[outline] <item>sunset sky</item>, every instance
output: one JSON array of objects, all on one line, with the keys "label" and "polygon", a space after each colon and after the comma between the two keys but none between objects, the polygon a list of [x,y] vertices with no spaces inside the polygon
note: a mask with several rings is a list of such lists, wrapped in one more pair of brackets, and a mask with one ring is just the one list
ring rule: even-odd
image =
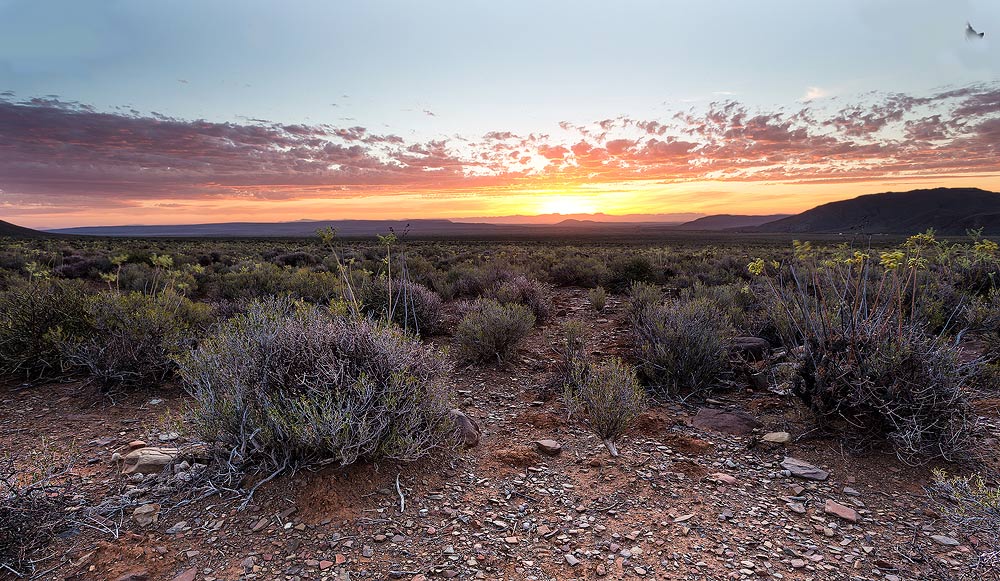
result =
[{"label": "sunset sky", "polygon": [[[98,2],[0,0],[0,219],[32,227],[299,219],[474,217],[548,213],[789,213],[858,194],[946,185],[1000,190],[1000,4],[994,0],[785,2],[547,1],[252,1],[111,0]],[[966,21],[987,34],[984,39],[966,39]]]}]

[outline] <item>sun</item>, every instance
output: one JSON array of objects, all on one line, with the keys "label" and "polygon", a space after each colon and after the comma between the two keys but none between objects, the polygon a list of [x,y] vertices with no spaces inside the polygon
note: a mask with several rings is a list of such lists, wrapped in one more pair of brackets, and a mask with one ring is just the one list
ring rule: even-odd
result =
[{"label": "sun", "polygon": [[578,196],[559,195],[547,197],[540,201],[537,210],[538,214],[560,214],[564,215],[573,214],[590,214],[598,212],[596,207],[591,200]]}]

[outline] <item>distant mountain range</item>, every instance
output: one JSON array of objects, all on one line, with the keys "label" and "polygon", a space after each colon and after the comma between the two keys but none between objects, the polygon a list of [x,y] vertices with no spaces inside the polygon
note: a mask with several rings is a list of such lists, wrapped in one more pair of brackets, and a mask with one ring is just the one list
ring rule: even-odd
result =
[{"label": "distant mountain range", "polygon": [[[367,237],[392,231],[420,238],[499,238],[514,237],[523,238],[591,235],[599,236],[652,237],[677,232],[721,232],[831,234],[911,234],[932,228],[941,235],[964,235],[968,230],[981,228],[986,235],[1000,235],[1000,194],[974,188],[939,188],[865,195],[853,199],[825,204],[796,215],[751,216],[747,215],[716,215],[702,217],[682,223],[667,222],[667,218],[683,214],[633,215],[636,221],[616,221],[605,215],[547,215],[538,223],[516,223],[517,216],[505,217],[503,223],[473,222],[436,219],[401,220],[339,220],[268,223],[239,222],[189,225],[111,226],[70,228],[41,232],[0,221],[0,236],[41,236],[54,234],[129,237],[304,237],[314,236],[318,229],[332,227],[343,237]],[[556,223],[548,222],[554,217],[564,218]],[[639,218],[659,218],[645,221]]]},{"label": "distant mountain range", "polygon": [[853,199],[828,203],[796,215],[763,224],[748,230],[756,232],[779,233],[820,233],[911,234],[932,228],[941,235],[964,235],[968,230],[983,228],[984,234],[1000,235],[1000,194],[975,188],[938,188],[864,195]]}]

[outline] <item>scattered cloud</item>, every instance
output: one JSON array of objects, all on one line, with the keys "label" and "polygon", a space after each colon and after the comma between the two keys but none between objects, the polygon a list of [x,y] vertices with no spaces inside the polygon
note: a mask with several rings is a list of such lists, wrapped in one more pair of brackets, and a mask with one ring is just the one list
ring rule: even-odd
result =
[{"label": "scattered cloud", "polygon": [[829,95],[828,91],[819,87],[811,86],[806,89],[804,96],[799,100],[802,102],[807,102],[826,97]]},{"label": "scattered cloud", "polygon": [[1000,171],[1000,83],[950,89],[923,95],[870,93],[834,110],[829,102],[803,102],[796,110],[754,108],[731,98],[654,118],[615,117],[581,124],[564,122],[550,135],[496,130],[477,138],[459,136],[419,142],[358,125],[282,124],[257,119],[231,123],[180,119],[126,109],[107,112],[54,96],[17,101],[10,95],[0,95],[0,186],[4,208],[53,212],[53,208],[118,207],[140,204],[176,208],[191,200],[269,200],[391,197],[397,195],[417,195],[428,198],[503,195],[540,188],[653,181],[666,184],[712,181],[787,183],[827,183],[957,176]]}]

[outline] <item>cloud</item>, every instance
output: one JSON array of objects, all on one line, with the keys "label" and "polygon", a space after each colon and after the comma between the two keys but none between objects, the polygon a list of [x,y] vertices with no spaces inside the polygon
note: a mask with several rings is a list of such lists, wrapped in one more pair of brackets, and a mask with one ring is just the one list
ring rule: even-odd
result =
[{"label": "cloud", "polygon": [[801,97],[800,101],[807,102],[826,97],[829,93],[824,89],[815,86],[811,86],[806,89],[805,94]]},{"label": "cloud", "polygon": [[9,95],[0,98],[0,199],[8,209],[123,207],[155,203],[181,204],[192,199],[251,199],[271,200],[416,195],[431,197],[491,196],[558,185],[624,184],[644,180],[668,183],[715,181],[789,183],[823,183],[953,176],[1000,171],[1000,83],[948,89],[925,95],[867,94],[832,111],[829,103],[804,102],[795,110],[754,108],[732,99],[653,118],[614,117],[586,123],[561,122],[554,136],[544,133],[520,134],[499,128],[476,139],[457,137],[427,141],[410,141],[397,135],[375,133],[360,125],[286,124],[250,119],[235,123],[179,119],[127,109],[105,112],[51,95],[18,102]]}]

